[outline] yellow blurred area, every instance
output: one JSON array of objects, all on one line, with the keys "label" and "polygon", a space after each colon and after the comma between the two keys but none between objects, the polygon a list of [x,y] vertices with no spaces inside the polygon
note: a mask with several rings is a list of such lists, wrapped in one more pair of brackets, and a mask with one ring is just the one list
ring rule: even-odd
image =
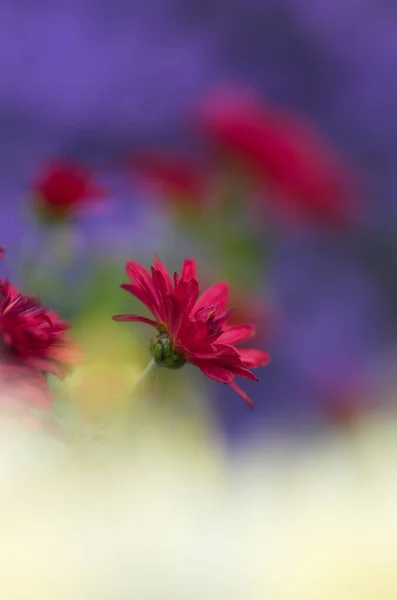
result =
[{"label": "yellow blurred area", "polygon": [[84,356],[82,364],[76,366],[72,375],[65,381],[65,387],[71,399],[81,411],[85,419],[92,422],[96,422],[102,418],[111,410],[115,410],[120,402],[134,385],[150,356],[146,348],[141,348],[138,341],[128,327],[121,327],[110,320],[108,315],[97,314],[90,319],[86,319],[81,323],[76,325],[76,330],[80,333],[76,336]]},{"label": "yellow blurred area", "polygon": [[115,447],[91,449],[98,459],[95,469],[78,460],[53,440],[30,435],[1,435],[0,470],[1,526],[0,563],[0,597],[5,599],[50,600],[127,600],[200,600],[207,598],[222,600],[394,600],[397,596],[397,456],[396,415],[388,418],[363,422],[349,434],[330,434],[304,443],[275,437],[232,458],[213,435],[191,438],[176,436],[160,419],[152,421],[151,428],[133,428],[131,437]]}]

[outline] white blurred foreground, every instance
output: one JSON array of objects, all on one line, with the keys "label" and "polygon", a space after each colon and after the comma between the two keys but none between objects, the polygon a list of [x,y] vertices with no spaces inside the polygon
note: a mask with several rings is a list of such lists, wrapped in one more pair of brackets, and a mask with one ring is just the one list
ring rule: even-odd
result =
[{"label": "white blurred foreground", "polygon": [[397,441],[395,422],[364,423],[350,436],[322,437],[300,449],[285,440],[276,440],[232,460],[210,436],[171,435],[167,428],[156,425],[133,429],[131,443],[109,455],[103,452],[91,453],[89,460],[71,459],[61,444],[35,434],[17,433],[3,424],[0,445],[0,599],[57,600],[393,600],[397,599]]}]

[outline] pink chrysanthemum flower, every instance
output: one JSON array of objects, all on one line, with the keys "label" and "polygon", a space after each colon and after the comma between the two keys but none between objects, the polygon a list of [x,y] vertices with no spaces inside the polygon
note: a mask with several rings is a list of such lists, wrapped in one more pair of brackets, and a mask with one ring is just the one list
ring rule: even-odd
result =
[{"label": "pink chrysanthemum flower", "polygon": [[150,310],[155,319],[134,315],[117,315],[112,318],[117,321],[136,321],[146,323],[157,329],[158,335],[152,346],[153,357],[158,364],[170,368],[180,368],[187,362],[196,366],[209,378],[231,386],[252,407],[252,402],[245,392],[236,385],[235,378],[240,377],[259,381],[249,368],[264,366],[269,362],[268,354],[258,349],[238,349],[234,346],[249,339],[256,333],[253,325],[228,325],[227,320],[230,310],[227,309],[228,297],[228,284],[223,282],[215,285],[200,295],[196,271],[196,262],[192,259],[185,259],[180,276],[175,272],[173,279],[159,258],[156,258],[150,272],[137,262],[128,261],[125,269],[132,283],[120,286],[134,295]]},{"label": "pink chrysanthemum flower", "polygon": [[46,408],[52,403],[52,395],[47,386],[45,375],[50,373],[60,378],[64,377],[70,365],[75,359],[75,352],[67,337],[66,330],[70,327],[54,313],[41,306],[38,301],[20,293],[5,280],[0,280],[0,387],[2,392],[25,402],[35,408]]}]

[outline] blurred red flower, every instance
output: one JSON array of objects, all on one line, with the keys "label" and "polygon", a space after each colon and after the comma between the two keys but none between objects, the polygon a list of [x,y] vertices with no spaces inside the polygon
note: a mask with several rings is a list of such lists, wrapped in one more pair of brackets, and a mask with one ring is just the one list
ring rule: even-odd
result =
[{"label": "blurred red flower", "polygon": [[132,155],[127,159],[128,167],[140,177],[145,182],[151,186],[165,197],[177,203],[185,204],[202,204],[204,200],[208,185],[208,177],[204,168],[192,161],[167,151],[154,151],[150,152],[143,152]]},{"label": "blurred red flower", "polygon": [[357,206],[357,183],[351,172],[314,129],[297,116],[266,104],[255,95],[247,91],[237,92],[232,90],[210,96],[202,105],[198,116],[200,126],[211,141],[223,154],[232,158],[253,176],[260,186],[270,193],[277,202],[276,208],[290,215],[304,217],[315,221],[333,224],[347,224],[356,216]]},{"label": "blurred red flower", "polygon": [[0,247],[0,259],[4,259],[5,249],[2,247]]},{"label": "blurred red flower", "polygon": [[183,264],[180,277],[176,272],[173,278],[158,257],[149,273],[140,263],[129,261],[126,265],[126,271],[132,283],[120,286],[140,300],[152,313],[155,320],[135,315],[117,315],[112,318],[118,321],[136,321],[148,324],[157,329],[158,335],[152,347],[153,356],[157,363],[168,368],[180,368],[187,362],[199,367],[202,372],[210,378],[231,386],[252,407],[251,399],[235,383],[236,376],[258,381],[256,376],[248,369],[266,365],[269,361],[268,353],[255,349],[236,349],[235,345],[250,339],[255,333],[254,325],[231,325],[227,323],[229,312],[227,308],[228,298],[228,284],[218,283],[199,295],[199,285],[196,273],[196,262],[192,259],[186,259]]},{"label": "blurred red flower", "polygon": [[74,348],[67,338],[66,331],[69,327],[68,323],[63,321],[53,312],[41,306],[37,300],[20,293],[5,280],[0,280],[0,390],[23,400],[34,407],[44,408],[51,404],[52,397],[46,383],[45,374],[51,373],[60,378],[64,377],[70,365],[76,358],[76,353]]},{"label": "blurred red flower", "polygon": [[78,212],[97,203],[104,194],[104,190],[95,184],[91,173],[79,166],[70,162],[60,161],[45,165],[33,184],[35,207],[38,212],[45,220],[54,221],[61,221]]}]

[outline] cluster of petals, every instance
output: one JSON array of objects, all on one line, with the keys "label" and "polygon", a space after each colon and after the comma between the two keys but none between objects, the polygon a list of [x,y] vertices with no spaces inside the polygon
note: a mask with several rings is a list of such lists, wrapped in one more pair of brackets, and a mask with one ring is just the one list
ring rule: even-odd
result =
[{"label": "cluster of petals", "polygon": [[33,188],[37,208],[46,218],[57,220],[61,220],[91,205],[104,195],[104,190],[97,185],[93,180],[92,174],[82,167],[69,161],[58,161],[49,163],[43,166],[42,170],[36,178],[33,184]]},{"label": "cluster of petals", "polygon": [[60,319],[55,313],[44,308],[36,299],[23,295],[6,280],[0,280],[0,385],[2,394],[15,398],[35,408],[46,408],[52,403],[52,396],[47,384],[46,375],[50,373],[61,379],[68,371],[70,365],[76,358],[74,349],[67,337],[68,324]]},{"label": "cluster of petals", "polygon": [[252,402],[245,392],[236,385],[235,378],[240,377],[258,381],[257,377],[251,372],[251,368],[263,366],[269,362],[269,355],[261,350],[248,348],[238,349],[234,345],[247,341],[256,333],[253,325],[228,325],[228,284],[223,282],[217,284],[200,294],[195,261],[189,258],[184,261],[180,276],[175,272],[173,278],[160,259],[156,258],[150,272],[137,262],[129,261],[126,265],[126,271],[132,283],[121,286],[140,300],[151,312],[153,319],[136,315],[118,315],[112,318],[119,321],[138,321],[153,326],[161,334],[166,334],[171,342],[174,351],[183,357],[188,362],[196,366],[208,377],[231,386],[252,407]]},{"label": "cluster of petals", "polygon": [[282,212],[289,211],[295,215],[330,224],[345,224],[357,215],[357,181],[345,164],[329,147],[314,128],[289,112],[268,105],[248,90],[238,91],[232,89],[216,93],[206,99],[199,112],[199,125],[217,149],[227,153],[254,175],[257,181],[277,200]]}]

